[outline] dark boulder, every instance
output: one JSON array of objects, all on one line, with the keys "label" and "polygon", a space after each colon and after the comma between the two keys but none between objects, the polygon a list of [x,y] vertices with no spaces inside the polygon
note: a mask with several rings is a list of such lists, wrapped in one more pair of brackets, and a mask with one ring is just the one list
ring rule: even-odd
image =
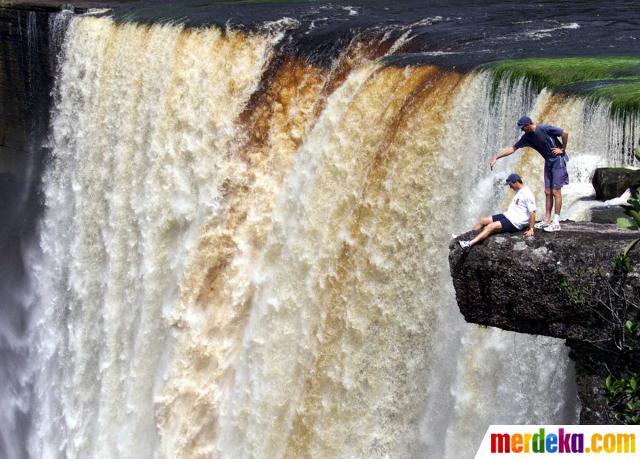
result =
[{"label": "dark boulder", "polygon": [[599,168],[595,171],[592,182],[596,192],[596,198],[603,201],[615,198],[620,196],[629,188],[634,188],[640,186],[640,170],[636,170],[624,168]]}]

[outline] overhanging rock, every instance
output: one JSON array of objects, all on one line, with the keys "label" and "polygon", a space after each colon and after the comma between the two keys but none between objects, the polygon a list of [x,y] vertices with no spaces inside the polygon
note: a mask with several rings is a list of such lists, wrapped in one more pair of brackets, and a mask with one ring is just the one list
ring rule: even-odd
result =
[{"label": "overhanging rock", "polygon": [[[640,233],[617,229],[614,225],[562,222],[562,231],[554,233],[536,232],[535,239],[525,239],[522,233],[494,235],[471,249],[469,253],[463,253],[456,241],[451,241],[449,261],[459,309],[468,322],[501,328],[507,330],[566,339],[572,351],[571,356],[576,362],[578,388],[583,407],[581,418],[582,423],[606,423],[610,422],[600,387],[608,369],[623,365],[626,358],[623,328],[626,318],[640,312],[630,305],[640,303],[640,246],[631,253],[627,262],[621,258],[624,248]],[[467,233],[460,239],[470,239],[473,234]]]}]

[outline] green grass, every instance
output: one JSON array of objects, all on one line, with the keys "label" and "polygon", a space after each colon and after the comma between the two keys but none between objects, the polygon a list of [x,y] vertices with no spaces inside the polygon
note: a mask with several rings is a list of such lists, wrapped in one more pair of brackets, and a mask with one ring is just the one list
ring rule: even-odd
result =
[{"label": "green grass", "polygon": [[612,111],[620,116],[630,112],[640,113],[640,57],[599,57],[597,58],[540,58],[516,60],[508,60],[490,64],[486,68],[493,72],[496,78],[494,88],[494,92],[497,88],[498,82],[504,79],[514,82],[524,78],[530,82],[533,88],[538,91],[547,88],[558,92],[575,93],[583,93],[595,101],[604,99],[612,101]]},{"label": "green grass", "polygon": [[612,109],[620,114],[622,114],[631,112],[640,113],[640,81],[623,84],[615,84],[594,90],[590,96],[596,100],[603,99],[607,99],[612,101]]}]

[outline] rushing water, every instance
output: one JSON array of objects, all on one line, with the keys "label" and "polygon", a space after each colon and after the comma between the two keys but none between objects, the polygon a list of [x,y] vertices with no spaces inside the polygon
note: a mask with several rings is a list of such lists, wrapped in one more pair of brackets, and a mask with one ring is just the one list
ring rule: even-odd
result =
[{"label": "rushing water", "polygon": [[50,49],[47,37],[48,15],[28,10],[8,11],[0,7],[0,197],[0,353],[0,457],[12,459],[27,457],[27,443],[32,417],[31,389],[33,380],[28,370],[29,356],[33,348],[30,340],[31,308],[35,291],[30,273],[32,254],[37,254],[38,238],[36,229],[42,208],[39,194],[44,160],[47,150],[45,146],[49,128],[50,94],[53,69],[48,58]]},{"label": "rushing water", "polygon": [[[396,457],[471,458],[489,423],[576,423],[578,410],[572,364],[561,341],[466,325],[457,308],[446,261],[451,233],[466,230],[477,217],[504,206],[508,196],[502,182],[512,169],[522,174],[542,204],[541,159],[529,149],[500,162],[496,172],[489,171],[489,158],[518,137],[513,121],[524,113],[570,130],[570,174],[577,185],[569,191],[564,216],[574,218],[595,165],[625,163],[638,136],[636,119],[614,120],[606,103],[593,105],[580,98],[533,92],[524,82],[494,84],[490,72],[462,72],[425,63],[400,62],[397,53],[415,39],[414,29],[393,24],[374,33],[356,32],[325,54],[316,36],[312,58],[291,53],[291,29],[300,43],[305,33],[327,25],[312,14],[301,34],[298,20],[267,21],[245,31],[213,27],[191,28],[172,23],[142,25],[64,12],[50,22],[54,51],[60,50],[50,137],[52,154],[43,178],[44,215],[29,259],[33,316],[28,330],[29,368],[16,372],[34,388],[32,399],[2,393],[2,403],[21,403],[31,415],[28,451],[32,457]],[[418,23],[417,30],[445,21],[435,16]],[[360,14],[358,5],[343,10],[345,19]],[[6,449],[7,457],[22,457],[21,449]]]}]

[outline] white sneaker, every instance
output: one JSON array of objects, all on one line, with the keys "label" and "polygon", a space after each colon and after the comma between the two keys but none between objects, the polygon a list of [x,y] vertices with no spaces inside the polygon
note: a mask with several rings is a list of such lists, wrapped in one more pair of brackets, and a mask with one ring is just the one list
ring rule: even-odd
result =
[{"label": "white sneaker", "polygon": [[551,224],[543,220],[543,221],[538,222],[535,224],[535,228],[538,229],[543,229],[551,225]]},{"label": "white sneaker", "polygon": [[561,227],[559,223],[557,222],[552,222],[551,224],[543,228],[544,231],[549,232],[553,232],[560,231],[561,229]]},{"label": "white sneaker", "polygon": [[462,240],[458,241],[458,242],[464,253],[469,252],[471,246],[469,241],[465,241]]}]

